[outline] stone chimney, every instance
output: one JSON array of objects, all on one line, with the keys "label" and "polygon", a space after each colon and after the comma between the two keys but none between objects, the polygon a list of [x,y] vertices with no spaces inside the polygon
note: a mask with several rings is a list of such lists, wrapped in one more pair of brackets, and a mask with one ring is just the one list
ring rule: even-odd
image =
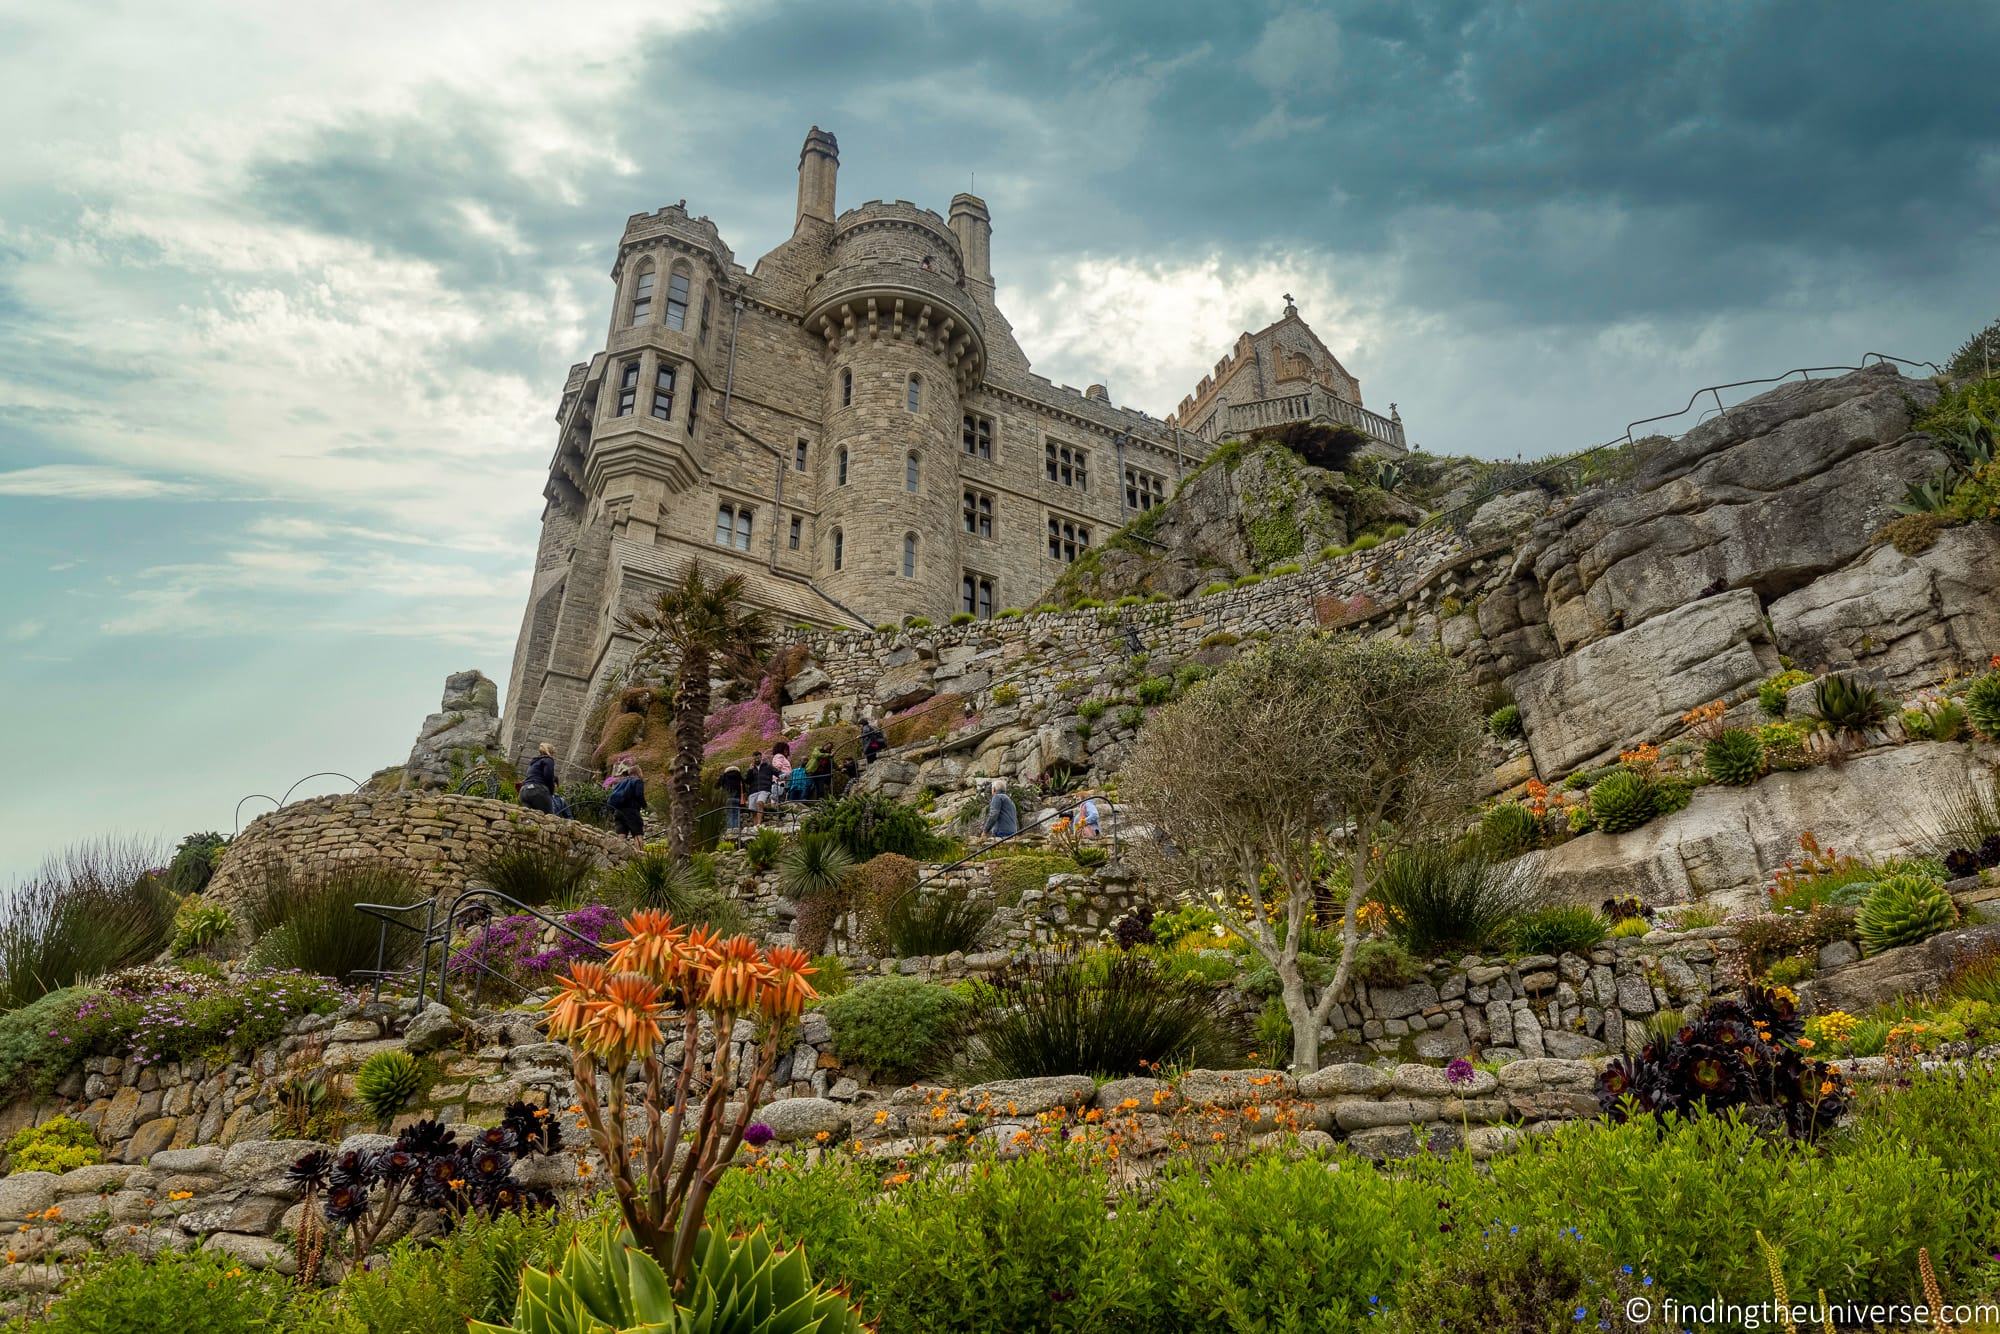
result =
[{"label": "stone chimney", "polygon": [[990,266],[991,219],[985,202],[977,196],[961,192],[950,202],[949,225],[959,242],[963,258],[964,271],[966,279],[992,287],[993,281]]},{"label": "stone chimney", "polygon": [[836,137],[814,125],[810,130],[802,147],[798,170],[798,198],[795,231],[808,216],[830,224],[835,220],[836,181],[838,165],[838,147]]}]

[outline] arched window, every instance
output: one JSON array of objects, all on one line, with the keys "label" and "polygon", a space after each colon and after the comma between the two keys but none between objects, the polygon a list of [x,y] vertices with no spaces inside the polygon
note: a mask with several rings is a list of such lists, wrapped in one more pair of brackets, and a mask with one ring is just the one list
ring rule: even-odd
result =
[{"label": "arched window", "polygon": [[902,573],[904,578],[914,578],[916,574],[919,539],[915,533],[905,533],[903,540],[903,550]]},{"label": "arched window", "polygon": [[637,325],[647,321],[650,312],[656,275],[653,265],[648,261],[641,266],[634,281],[628,316],[628,325]]},{"label": "arched window", "polygon": [[905,477],[906,491],[915,492],[919,490],[920,470],[919,456],[914,450],[906,454],[906,473]]},{"label": "arched window", "polygon": [[853,401],[853,376],[851,370],[842,370],[841,375],[841,407],[851,406]]},{"label": "arched window", "polygon": [[684,330],[690,294],[690,272],[685,265],[676,265],[671,274],[667,292],[665,320],[667,327],[674,330]]},{"label": "arched window", "polygon": [[908,411],[914,413],[920,411],[921,405],[922,383],[922,376],[913,373],[908,379],[906,393],[906,404]]},{"label": "arched window", "polygon": [[844,535],[842,529],[836,528],[832,531],[831,539],[832,543],[832,559],[833,569],[837,572],[842,569],[844,561]]},{"label": "arched window", "polygon": [[838,451],[837,468],[837,485],[847,485],[849,456],[847,449],[843,447]]}]

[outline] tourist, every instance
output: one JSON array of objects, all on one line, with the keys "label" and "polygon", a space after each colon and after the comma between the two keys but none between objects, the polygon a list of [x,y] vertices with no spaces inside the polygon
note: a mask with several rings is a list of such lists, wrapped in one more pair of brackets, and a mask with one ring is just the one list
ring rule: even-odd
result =
[{"label": "tourist", "polygon": [[719,784],[725,799],[725,828],[732,833],[740,828],[744,785],[744,778],[739,766],[729,764],[721,773]]},{"label": "tourist", "polygon": [[886,737],[872,715],[864,717],[860,739],[864,762],[872,764],[876,757],[887,745]]},{"label": "tourist", "polygon": [[746,806],[752,815],[753,827],[762,828],[764,808],[769,799],[772,780],[772,769],[762,750],[754,751],[746,779]]},{"label": "tourist", "polygon": [[808,760],[792,766],[789,770],[786,785],[786,796],[788,800],[801,801],[809,799],[812,791],[812,780]]},{"label": "tourist", "polygon": [[833,768],[831,749],[823,742],[814,748],[806,763],[806,771],[809,783],[809,797],[815,800],[828,796]]},{"label": "tourist", "polygon": [[558,789],[557,762],[553,745],[544,741],[540,746],[537,755],[529,761],[526,772],[526,783],[539,784],[553,794]]},{"label": "tourist", "polygon": [[1102,813],[1098,799],[1094,794],[1084,797],[1081,807],[1079,826],[1082,837],[1087,838],[1102,837]]},{"label": "tourist", "polygon": [[989,838],[1000,839],[1012,837],[1019,832],[1018,813],[1014,802],[1005,790],[1004,780],[994,780],[990,785],[991,794],[983,823],[983,831]]},{"label": "tourist", "polygon": [[859,775],[859,765],[854,756],[850,755],[843,759],[838,767],[838,771],[841,780],[837,789],[838,794],[843,795],[852,789]]},{"label": "tourist", "polygon": [[790,760],[790,747],[788,742],[780,741],[774,745],[771,758],[772,776],[769,803],[775,804],[786,800],[790,794],[790,778],[793,767]]},{"label": "tourist", "polygon": [[611,776],[613,780],[607,798],[607,806],[613,815],[614,829],[620,834],[635,840],[644,839],[643,817],[646,801],[643,777],[637,766],[629,761],[620,761],[615,767]]}]

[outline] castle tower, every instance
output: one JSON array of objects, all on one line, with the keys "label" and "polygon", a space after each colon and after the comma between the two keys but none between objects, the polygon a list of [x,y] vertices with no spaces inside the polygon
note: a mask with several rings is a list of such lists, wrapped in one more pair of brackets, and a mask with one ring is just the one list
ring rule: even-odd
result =
[{"label": "castle tower", "polygon": [[835,218],[836,183],[839,159],[837,139],[814,124],[809,131],[801,151],[798,173],[798,198],[795,216],[795,235],[808,217],[831,226]]},{"label": "castle tower", "polygon": [[959,608],[962,574],[955,538],[962,526],[957,457],[961,394],[979,382],[985,359],[975,303],[967,296],[959,238],[937,213],[898,201],[870,203],[841,215],[835,225],[828,269],[808,293],[805,327],[823,340],[828,355],[823,448],[816,482],[821,501],[819,569],[821,585],[840,602],[885,619],[909,610],[941,620]]}]

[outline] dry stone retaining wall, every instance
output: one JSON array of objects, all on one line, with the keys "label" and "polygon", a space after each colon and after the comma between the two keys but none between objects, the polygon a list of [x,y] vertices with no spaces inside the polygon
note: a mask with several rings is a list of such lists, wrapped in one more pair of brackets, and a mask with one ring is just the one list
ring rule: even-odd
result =
[{"label": "dry stone retaining wall", "polygon": [[266,866],[276,862],[297,871],[321,870],[346,863],[380,863],[411,874],[427,893],[451,893],[463,887],[473,867],[486,856],[513,843],[534,840],[553,847],[585,850],[609,865],[628,857],[631,844],[592,826],[489,798],[407,791],[366,792],[304,800],[258,818],[231,843],[206,894],[232,906],[260,884]]}]

